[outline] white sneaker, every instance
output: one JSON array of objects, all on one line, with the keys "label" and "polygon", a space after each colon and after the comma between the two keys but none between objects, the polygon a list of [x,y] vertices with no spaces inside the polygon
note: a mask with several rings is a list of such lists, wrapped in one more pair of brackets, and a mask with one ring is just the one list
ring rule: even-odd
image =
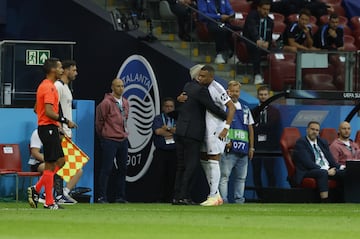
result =
[{"label": "white sneaker", "polygon": [[226,63],[224,59],[222,54],[217,54],[217,55],[214,61],[215,64],[225,64]]},{"label": "white sneaker", "polygon": [[265,83],[264,82],[264,80],[260,74],[256,74],[255,77],[254,84],[256,85]]},{"label": "white sneaker", "polygon": [[219,206],[223,204],[223,201],[219,193],[215,194],[217,195],[211,197],[209,196],[206,201],[203,202],[199,205],[204,206]]},{"label": "white sneaker", "polygon": [[239,63],[239,59],[238,58],[234,53],[233,56],[228,59],[228,63],[231,64],[238,64]]}]

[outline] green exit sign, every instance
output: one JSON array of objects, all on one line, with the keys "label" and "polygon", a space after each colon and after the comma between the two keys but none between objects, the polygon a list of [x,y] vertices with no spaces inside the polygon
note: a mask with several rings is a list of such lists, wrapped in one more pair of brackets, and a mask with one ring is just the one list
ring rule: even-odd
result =
[{"label": "green exit sign", "polygon": [[26,50],[26,65],[42,65],[44,64],[46,60],[50,58],[50,50]]}]

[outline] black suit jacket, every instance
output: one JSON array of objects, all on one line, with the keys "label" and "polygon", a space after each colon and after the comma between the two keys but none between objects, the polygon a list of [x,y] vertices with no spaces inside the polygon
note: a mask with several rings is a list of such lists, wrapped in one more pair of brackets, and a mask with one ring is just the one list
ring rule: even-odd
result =
[{"label": "black suit jacket", "polygon": [[[252,41],[256,43],[256,41],[260,39],[260,35],[261,33],[259,32],[260,26],[260,16],[257,10],[252,10],[248,15],[245,22],[244,26],[244,30],[243,32],[245,37],[249,38]],[[262,39],[268,42],[269,44],[269,48],[270,48],[272,41],[272,36],[274,24],[273,20],[268,16],[269,17],[266,17],[267,24],[266,29],[266,39]]]},{"label": "black suit jacket", "polygon": [[207,87],[201,85],[196,81],[192,81],[186,84],[183,91],[187,94],[188,98],[186,102],[181,105],[178,109],[178,117],[176,127],[176,134],[179,136],[186,137],[201,141],[204,139],[205,131],[205,113],[207,109],[224,120],[226,119],[227,113],[223,110],[216,106],[211,97]]},{"label": "black suit jacket", "polygon": [[[313,151],[313,147],[310,143],[307,137],[301,137],[296,143],[293,154],[293,157],[296,169],[295,178],[295,183],[300,184],[303,179],[306,172],[315,169],[321,169],[315,162],[315,155]],[[329,149],[328,142],[325,140],[318,137],[317,142],[318,145],[324,154],[324,155],[329,163],[330,168],[340,168],[340,164],[336,163]]]}]

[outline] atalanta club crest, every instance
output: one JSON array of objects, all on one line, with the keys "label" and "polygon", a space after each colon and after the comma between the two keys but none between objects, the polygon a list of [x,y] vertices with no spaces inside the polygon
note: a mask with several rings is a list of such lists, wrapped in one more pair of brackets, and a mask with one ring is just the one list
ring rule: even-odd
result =
[{"label": "atalanta club crest", "polygon": [[118,77],[119,78],[124,80],[124,97],[129,101],[129,116],[127,124],[129,133],[129,142],[128,165],[127,182],[134,182],[141,178],[147,171],[152,161],[155,148],[152,141],[153,132],[152,129],[152,125],[155,115],[160,114],[160,101],[158,87],[155,75],[150,64],[143,56],[137,55],[133,55],[127,58],[119,70]]}]

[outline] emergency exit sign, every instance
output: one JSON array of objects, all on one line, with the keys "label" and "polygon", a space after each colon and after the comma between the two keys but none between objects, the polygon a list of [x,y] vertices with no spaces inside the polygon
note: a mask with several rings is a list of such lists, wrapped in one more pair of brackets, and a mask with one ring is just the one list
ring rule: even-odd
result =
[{"label": "emergency exit sign", "polygon": [[50,50],[26,50],[26,65],[43,65],[46,60],[50,58]]}]

